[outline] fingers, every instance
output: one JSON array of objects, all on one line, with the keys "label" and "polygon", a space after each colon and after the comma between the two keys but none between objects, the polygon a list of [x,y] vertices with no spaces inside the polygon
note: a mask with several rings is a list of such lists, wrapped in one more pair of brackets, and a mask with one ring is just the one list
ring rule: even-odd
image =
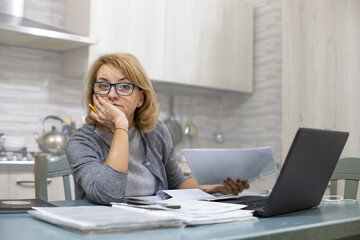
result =
[{"label": "fingers", "polygon": [[226,178],[228,179],[224,180],[224,185],[227,190],[232,194],[237,195],[245,189],[249,189],[250,187],[249,183],[247,180],[243,180],[237,179],[235,183],[231,178]]},{"label": "fingers", "polygon": [[219,190],[221,190],[219,192],[225,195],[230,194],[234,193],[233,192],[233,190],[229,183],[225,180],[223,182],[223,186],[222,184],[220,188],[219,186]]},{"label": "fingers", "polygon": [[108,116],[105,104],[106,104],[106,101],[100,97],[94,94],[93,97],[94,108],[96,109],[96,114],[95,112],[91,112],[90,114],[96,121],[105,126],[109,127],[111,124],[111,118]]},{"label": "fingers", "polygon": [[124,128],[128,128],[129,123],[126,114],[121,109],[116,107],[110,103],[108,102],[100,96],[99,96],[95,94],[93,96],[93,100],[94,106],[97,112],[96,116],[92,114],[91,115],[94,119],[102,125],[110,128],[114,128],[116,125],[121,126]]},{"label": "fingers", "polygon": [[230,193],[236,195],[240,192],[239,191],[237,185],[231,178],[227,178],[224,182],[225,183],[223,184],[228,186],[228,189],[230,189]]},{"label": "fingers", "polygon": [[249,184],[248,180],[243,180],[242,183],[245,187],[245,189],[249,189],[250,188],[250,184]]},{"label": "fingers", "polygon": [[93,111],[92,112],[91,110],[90,115],[95,121],[99,122],[99,118],[97,114]]},{"label": "fingers", "polygon": [[94,93],[93,98],[94,106],[97,111],[97,114],[100,115],[100,118],[105,118],[109,117],[110,114],[113,109],[117,109],[116,108],[112,106],[113,105],[109,103],[100,96],[99,96],[95,94]]},{"label": "fingers", "polygon": [[106,102],[103,98],[102,100],[102,97],[98,97],[95,93],[93,96],[93,98],[94,106],[98,112],[104,112],[104,109]]}]

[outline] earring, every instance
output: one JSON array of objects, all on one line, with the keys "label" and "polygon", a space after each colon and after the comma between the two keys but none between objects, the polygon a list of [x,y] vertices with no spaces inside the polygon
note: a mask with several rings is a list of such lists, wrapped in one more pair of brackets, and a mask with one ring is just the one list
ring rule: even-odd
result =
[{"label": "earring", "polygon": [[139,108],[143,105],[139,104],[136,104],[138,105],[135,107]]}]

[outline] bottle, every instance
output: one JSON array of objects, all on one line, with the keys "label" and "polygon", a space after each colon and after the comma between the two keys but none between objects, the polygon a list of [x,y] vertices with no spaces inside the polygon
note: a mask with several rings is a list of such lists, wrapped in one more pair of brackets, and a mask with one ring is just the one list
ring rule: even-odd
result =
[{"label": "bottle", "polygon": [[65,119],[63,125],[63,127],[62,132],[64,136],[68,136],[70,128],[70,123],[68,119]]},{"label": "bottle", "polygon": [[71,136],[76,130],[76,120],[73,118],[71,121],[70,127],[69,131],[68,136]]}]

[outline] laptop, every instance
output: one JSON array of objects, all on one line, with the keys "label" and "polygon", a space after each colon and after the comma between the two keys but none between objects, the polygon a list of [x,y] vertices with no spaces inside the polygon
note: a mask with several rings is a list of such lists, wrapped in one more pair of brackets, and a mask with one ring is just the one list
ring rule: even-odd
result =
[{"label": "laptop", "polygon": [[248,209],[254,210],[254,215],[260,217],[266,217],[293,212],[310,208],[317,206],[321,201],[342,151],[349,135],[348,132],[306,128],[300,127],[297,131],[291,146],[272,191],[268,197],[254,196],[245,196],[234,199],[221,200],[221,202],[244,204],[248,205]]}]

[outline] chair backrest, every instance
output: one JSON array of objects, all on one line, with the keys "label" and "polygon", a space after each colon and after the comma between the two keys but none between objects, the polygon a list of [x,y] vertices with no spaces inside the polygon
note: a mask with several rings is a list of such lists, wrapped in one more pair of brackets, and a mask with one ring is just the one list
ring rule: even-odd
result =
[{"label": "chair backrest", "polygon": [[53,178],[62,176],[63,178],[65,197],[66,200],[72,200],[70,184],[70,179],[69,177],[72,173],[66,155],[60,157],[56,159],[49,161],[46,155],[42,154],[35,154],[35,165],[34,169],[35,181],[35,195],[37,199],[41,199],[46,201],[48,200],[47,185],[47,178]]},{"label": "chair backrest", "polygon": [[332,195],[336,195],[337,193],[337,181],[340,180],[345,180],[344,195],[344,199],[356,199],[359,181],[360,181],[360,158],[356,157],[348,157],[350,158],[345,158],[339,159],[333,174],[331,178],[330,185],[330,194]]}]

